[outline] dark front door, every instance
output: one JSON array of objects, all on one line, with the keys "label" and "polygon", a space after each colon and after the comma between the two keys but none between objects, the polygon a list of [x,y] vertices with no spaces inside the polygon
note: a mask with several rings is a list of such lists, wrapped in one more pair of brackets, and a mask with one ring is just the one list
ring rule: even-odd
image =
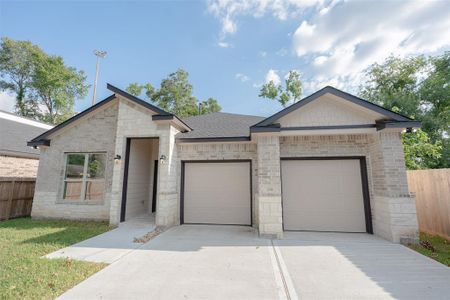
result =
[{"label": "dark front door", "polygon": [[152,212],[155,212],[156,210],[156,199],[157,191],[158,173],[158,160],[155,160],[154,163],[154,168],[153,185],[152,203]]}]

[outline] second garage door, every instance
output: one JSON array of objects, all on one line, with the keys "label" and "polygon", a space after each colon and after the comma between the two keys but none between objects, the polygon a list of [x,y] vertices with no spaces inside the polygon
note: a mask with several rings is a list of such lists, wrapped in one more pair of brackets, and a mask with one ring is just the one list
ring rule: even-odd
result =
[{"label": "second garage door", "polygon": [[283,208],[284,230],[338,231],[347,232],[366,232],[366,228],[363,192],[360,163],[360,159],[339,159],[319,160],[310,159],[306,160],[282,160],[281,164],[282,178]]},{"label": "second garage door", "polygon": [[240,161],[236,162],[184,162],[184,190],[182,202],[182,223],[251,225],[251,192],[250,161]]}]

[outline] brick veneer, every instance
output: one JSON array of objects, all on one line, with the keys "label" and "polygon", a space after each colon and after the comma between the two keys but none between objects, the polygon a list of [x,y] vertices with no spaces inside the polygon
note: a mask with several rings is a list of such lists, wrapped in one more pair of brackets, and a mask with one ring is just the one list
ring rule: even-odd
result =
[{"label": "brick veneer", "polygon": [[39,163],[39,159],[28,158],[7,156],[2,156],[1,154],[0,159],[0,177],[36,177]]},{"label": "brick veneer", "polygon": [[[32,211],[32,217],[45,218],[83,219],[102,220],[109,220],[110,213],[109,213],[112,185],[112,174],[114,162],[114,151],[115,137],[118,109],[117,102],[110,104],[103,108],[94,115],[89,116],[85,119],[74,126],[61,130],[57,135],[52,138],[50,147],[40,147],[40,159]],[[90,203],[72,202],[62,199],[63,191],[64,165],[66,152],[96,152],[98,151],[106,152],[107,156],[105,176],[106,180],[105,197],[103,201]]]},{"label": "brick veneer", "polygon": [[257,137],[257,161],[258,171],[257,175],[258,189],[257,200],[258,204],[259,224],[259,231],[261,235],[274,236],[281,238],[283,234],[282,221],[281,189],[280,152],[279,136],[272,136],[262,135]]}]

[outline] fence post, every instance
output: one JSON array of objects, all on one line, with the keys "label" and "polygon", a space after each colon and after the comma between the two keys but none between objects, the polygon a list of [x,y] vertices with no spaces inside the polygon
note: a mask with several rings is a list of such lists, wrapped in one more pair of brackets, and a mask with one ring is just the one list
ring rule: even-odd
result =
[{"label": "fence post", "polygon": [[7,216],[6,220],[10,219],[11,215],[11,211],[13,198],[14,194],[15,180],[12,180],[11,187],[9,193],[8,201],[6,211],[7,212]]}]

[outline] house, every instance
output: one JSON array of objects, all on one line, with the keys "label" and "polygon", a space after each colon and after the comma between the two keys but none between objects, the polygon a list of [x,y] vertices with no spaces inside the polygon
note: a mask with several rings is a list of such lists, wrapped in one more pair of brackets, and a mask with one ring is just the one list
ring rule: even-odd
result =
[{"label": "house", "polygon": [[39,150],[33,149],[27,146],[27,141],[40,134],[52,128],[53,126],[22,117],[16,115],[5,111],[0,110],[0,177],[36,177],[38,168],[39,158]]},{"label": "house", "polygon": [[112,95],[63,123],[31,140],[27,145],[39,147],[41,156],[32,213],[32,217],[108,220],[113,226],[142,214],[155,212],[157,226],[171,226],[181,224],[230,224],[254,226],[261,235],[282,237],[283,231],[301,230],[373,233],[391,241],[398,242],[402,236],[416,235],[418,229],[414,199],[409,195],[400,133],[407,128],[419,127],[420,123],[332,87],[326,87],[267,118],[224,113],[196,116],[182,119],[109,84]]}]

